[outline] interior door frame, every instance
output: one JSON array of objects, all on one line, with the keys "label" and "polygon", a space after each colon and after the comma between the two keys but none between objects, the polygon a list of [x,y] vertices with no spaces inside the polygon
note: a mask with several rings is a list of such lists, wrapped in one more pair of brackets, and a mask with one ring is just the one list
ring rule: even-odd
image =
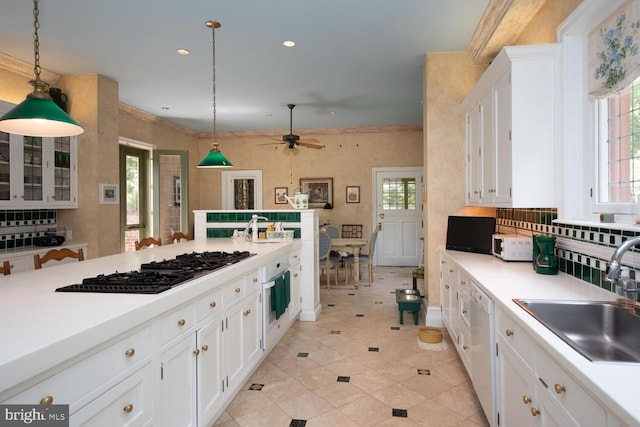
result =
[{"label": "interior door frame", "polygon": [[255,179],[255,201],[254,199],[255,210],[261,210],[263,206],[263,199],[262,194],[263,190],[262,185],[262,170],[237,170],[232,171],[221,171],[221,187],[222,210],[234,210],[234,202],[233,195],[234,188],[233,184],[235,179]]},{"label": "interior door frame", "polygon": [[[392,173],[397,172],[402,175],[406,174],[419,175],[420,181],[416,183],[416,204],[420,211],[420,225],[421,235],[416,235],[416,250],[421,247],[420,238],[424,236],[424,186],[424,168],[421,166],[414,166],[402,167],[376,167],[372,168],[372,224],[372,231],[381,223],[378,216],[379,211],[378,206],[381,201],[378,200],[378,192],[377,179],[378,173]],[[379,265],[378,258],[380,252],[376,249],[374,253],[374,265]],[[417,253],[418,261],[417,266],[422,262],[420,253]]]},{"label": "interior door frame", "polygon": [[189,152],[186,150],[155,150],[153,153],[153,207],[153,211],[159,213],[153,216],[154,230],[160,230],[160,167],[160,157],[163,155],[173,155],[180,156],[180,195],[181,193],[180,203],[181,231],[190,234],[189,199]]}]

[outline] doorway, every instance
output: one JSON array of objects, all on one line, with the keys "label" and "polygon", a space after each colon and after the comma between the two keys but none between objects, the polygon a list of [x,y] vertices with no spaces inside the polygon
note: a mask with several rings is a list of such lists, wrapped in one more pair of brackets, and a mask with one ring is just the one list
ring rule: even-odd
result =
[{"label": "doorway", "polygon": [[130,146],[120,145],[120,192],[121,244],[121,252],[135,251],[135,243],[153,232],[148,208],[149,204],[148,175],[149,151]]},{"label": "doorway", "polygon": [[374,214],[372,227],[381,226],[374,255],[376,265],[387,266],[418,266],[421,262],[421,241],[419,237],[423,237],[423,206],[422,183],[422,167],[402,167],[398,168],[373,168]]},{"label": "doorway", "polygon": [[188,199],[189,189],[188,170],[189,166],[188,151],[168,150],[156,150],[153,155],[154,203],[154,210],[157,223],[154,223],[154,229],[158,231],[158,236],[164,243],[174,232],[182,232],[192,236],[189,227],[189,206]]},{"label": "doorway", "polygon": [[242,171],[222,171],[222,209],[227,210],[258,210],[262,209],[262,170],[246,170]]}]

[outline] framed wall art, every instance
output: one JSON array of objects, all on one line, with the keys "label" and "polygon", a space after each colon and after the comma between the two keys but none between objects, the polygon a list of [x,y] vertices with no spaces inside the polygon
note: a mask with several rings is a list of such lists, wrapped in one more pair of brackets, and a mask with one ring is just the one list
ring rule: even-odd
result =
[{"label": "framed wall art", "polygon": [[287,204],[288,202],[286,198],[288,194],[288,188],[284,187],[276,187],[275,190],[275,204]]},{"label": "framed wall art", "polygon": [[100,195],[99,193],[100,199],[100,204],[119,204],[119,188],[117,184],[100,184]]},{"label": "framed wall art", "polygon": [[309,208],[323,208],[328,204],[332,206],[333,204],[333,178],[300,178],[300,186],[303,192],[309,194]]},{"label": "framed wall art", "polygon": [[346,189],[346,202],[349,203],[360,203],[360,187],[358,186],[347,186]]}]

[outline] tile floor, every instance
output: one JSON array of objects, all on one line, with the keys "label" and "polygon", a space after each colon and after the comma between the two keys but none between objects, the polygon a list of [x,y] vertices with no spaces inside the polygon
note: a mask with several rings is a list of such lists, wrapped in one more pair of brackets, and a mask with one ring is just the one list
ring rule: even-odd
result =
[{"label": "tile floor", "polygon": [[452,344],[446,351],[431,351],[420,348],[417,339],[419,325],[414,325],[412,313],[404,313],[404,324],[400,325],[394,289],[411,287],[411,267],[379,267],[374,270],[375,279],[372,287],[362,286],[357,289],[321,289],[322,313],[316,322],[296,322],[273,350],[216,422],[216,427],[247,426],[301,427],[332,426],[488,426],[465,370]]}]

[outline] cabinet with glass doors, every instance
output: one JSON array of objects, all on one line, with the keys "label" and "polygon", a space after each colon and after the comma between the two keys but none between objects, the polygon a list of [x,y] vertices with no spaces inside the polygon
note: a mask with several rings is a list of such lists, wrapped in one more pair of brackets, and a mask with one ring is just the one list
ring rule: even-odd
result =
[{"label": "cabinet with glass doors", "polygon": [[77,208],[77,154],[76,137],[64,137],[48,138],[16,135],[0,132],[0,208]]}]

